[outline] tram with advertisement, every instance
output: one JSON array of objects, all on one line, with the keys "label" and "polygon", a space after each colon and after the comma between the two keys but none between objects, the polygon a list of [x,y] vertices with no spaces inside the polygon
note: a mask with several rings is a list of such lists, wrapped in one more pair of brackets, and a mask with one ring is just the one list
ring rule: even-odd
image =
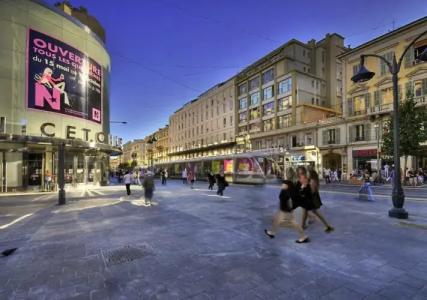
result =
[{"label": "tram with advertisement", "polygon": [[196,180],[204,180],[207,176],[208,172],[212,172],[213,174],[217,174],[221,171],[223,171],[227,181],[235,183],[256,184],[264,184],[266,181],[266,172],[271,164],[267,158],[260,156],[256,156],[245,153],[240,154],[236,154],[197,158],[164,163],[154,163],[155,171],[159,172],[164,169],[168,169],[168,176],[171,178],[181,178],[181,174],[184,169],[190,170],[196,174]]},{"label": "tram with advertisement", "polygon": [[247,152],[243,153],[190,159],[179,161],[160,163],[153,163],[157,174],[162,170],[167,168],[169,178],[181,178],[182,171],[185,169],[193,171],[197,180],[205,180],[209,171],[216,175],[223,170],[227,181],[236,183],[257,184],[271,183],[278,182],[285,177],[286,172],[290,168],[296,169],[299,166],[311,167],[315,168],[316,163],[312,160],[307,160],[305,156],[296,155],[287,151],[279,151],[279,149],[272,149],[268,150],[263,150]]}]

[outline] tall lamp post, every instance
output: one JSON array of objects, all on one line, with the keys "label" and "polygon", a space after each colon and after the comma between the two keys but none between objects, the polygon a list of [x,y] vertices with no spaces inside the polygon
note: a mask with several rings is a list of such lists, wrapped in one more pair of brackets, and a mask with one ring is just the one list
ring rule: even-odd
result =
[{"label": "tall lamp post", "polygon": [[[392,197],[393,207],[389,210],[388,215],[393,218],[406,219],[408,218],[408,212],[403,207],[405,198],[401,183],[400,160],[399,146],[400,142],[399,123],[399,111],[398,88],[398,74],[400,70],[403,59],[406,53],[423,35],[427,34],[427,30],[419,35],[407,46],[398,61],[394,54],[391,62],[379,55],[373,54],[362,54],[360,58],[360,70],[350,79],[356,83],[364,82],[368,81],[374,77],[375,73],[370,71],[364,66],[365,58],[368,57],[374,57],[380,59],[387,65],[392,76],[393,88],[393,120],[394,124],[393,139],[393,154],[395,169],[394,171]],[[427,47],[417,58],[418,60],[427,61]]]},{"label": "tall lamp post", "polygon": [[59,189],[58,194],[58,205],[64,205],[66,202],[66,196],[64,188],[65,184],[64,179],[65,157],[65,143],[60,143],[58,146],[58,185]]},{"label": "tall lamp post", "polygon": [[147,143],[151,145],[150,158],[151,171],[154,173],[154,168],[153,159],[154,151],[153,147],[154,147],[153,145],[156,141],[157,143],[157,138],[155,134],[151,136],[147,142]]}]

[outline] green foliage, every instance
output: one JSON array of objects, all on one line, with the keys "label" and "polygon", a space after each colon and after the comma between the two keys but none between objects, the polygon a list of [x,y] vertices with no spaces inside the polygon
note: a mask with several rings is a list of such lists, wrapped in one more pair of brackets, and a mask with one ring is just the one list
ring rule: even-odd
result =
[{"label": "green foliage", "polygon": [[129,170],[130,168],[130,164],[127,162],[122,162],[124,163],[120,163],[118,167],[120,169],[125,170]]},{"label": "green foliage", "polygon": [[[400,154],[405,157],[409,156],[418,155],[421,149],[421,144],[427,140],[427,113],[425,108],[416,107],[416,104],[413,93],[410,89],[407,92],[405,101],[401,101],[399,106],[400,136]],[[394,123],[392,117],[385,125],[382,144],[382,149],[385,154],[389,156],[393,156],[393,137]]]}]

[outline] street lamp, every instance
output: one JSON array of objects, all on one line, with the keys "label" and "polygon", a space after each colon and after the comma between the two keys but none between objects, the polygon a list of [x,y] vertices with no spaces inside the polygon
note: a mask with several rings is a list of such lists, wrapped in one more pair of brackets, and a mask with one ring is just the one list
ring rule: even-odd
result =
[{"label": "street lamp", "polygon": [[110,123],[127,124],[127,121],[110,121]]},{"label": "street lamp", "polygon": [[66,202],[66,197],[64,188],[65,184],[64,180],[65,158],[65,143],[60,143],[58,146],[58,185],[59,189],[58,194],[58,205],[64,205]]},{"label": "street lamp", "polygon": [[151,163],[151,170],[154,174],[153,157],[154,153],[153,144],[158,140],[155,134],[151,136],[147,142],[147,143],[151,145],[150,157]]},{"label": "street lamp", "polygon": [[[427,33],[427,31],[425,31],[419,35],[406,47],[398,61],[397,60],[395,55],[393,53],[393,58],[391,62],[386,59],[382,56],[374,54],[362,54],[360,58],[360,70],[350,79],[356,83],[364,82],[368,81],[374,77],[375,73],[370,71],[364,66],[365,58],[368,57],[375,57],[383,61],[387,65],[392,76],[393,88],[393,115],[394,129],[393,134],[394,162],[395,168],[394,172],[392,196],[393,208],[389,210],[389,216],[395,218],[404,219],[408,219],[408,212],[403,207],[405,198],[401,183],[400,160],[399,146],[400,142],[399,125],[399,111],[398,88],[398,74],[400,70],[403,59],[406,53],[415,43],[418,40]],[[423,61],[427,61],[427,47],[418,57],[417,59]]]}]

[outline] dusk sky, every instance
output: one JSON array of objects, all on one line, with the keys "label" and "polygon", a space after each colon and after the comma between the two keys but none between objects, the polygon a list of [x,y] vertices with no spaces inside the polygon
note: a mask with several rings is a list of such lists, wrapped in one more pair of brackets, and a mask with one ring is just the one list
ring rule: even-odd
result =
[{"label": "dusk sky", "polygon": [[[111,129],[112,134],[121,136],[126,141],[137,138],[142,138],[168,123],[169,116],[186,102],[194,98],[214,85],[229,78],[246,66],[265,55],[290,39],[295,38],[305,42],[313,38],[320,41],[327,32],[335,32],[345,37],[345,45],[356,46],[390,30],[427,15],[427,6],[425,0],[403,1],[384,0],[380,1],[350,1],[324,1],[249,0],[245,1],[231,0],[134,0],[112,1],[88,0],[70,0],[74,6],[84,6],[105,26],[107,37],[107,44],[112,60],[111,87],[110,103],[111,107],[111,121],[127,121],[128,125],[112,124]],[[52,5],[57,0],[48,0]]]}]

